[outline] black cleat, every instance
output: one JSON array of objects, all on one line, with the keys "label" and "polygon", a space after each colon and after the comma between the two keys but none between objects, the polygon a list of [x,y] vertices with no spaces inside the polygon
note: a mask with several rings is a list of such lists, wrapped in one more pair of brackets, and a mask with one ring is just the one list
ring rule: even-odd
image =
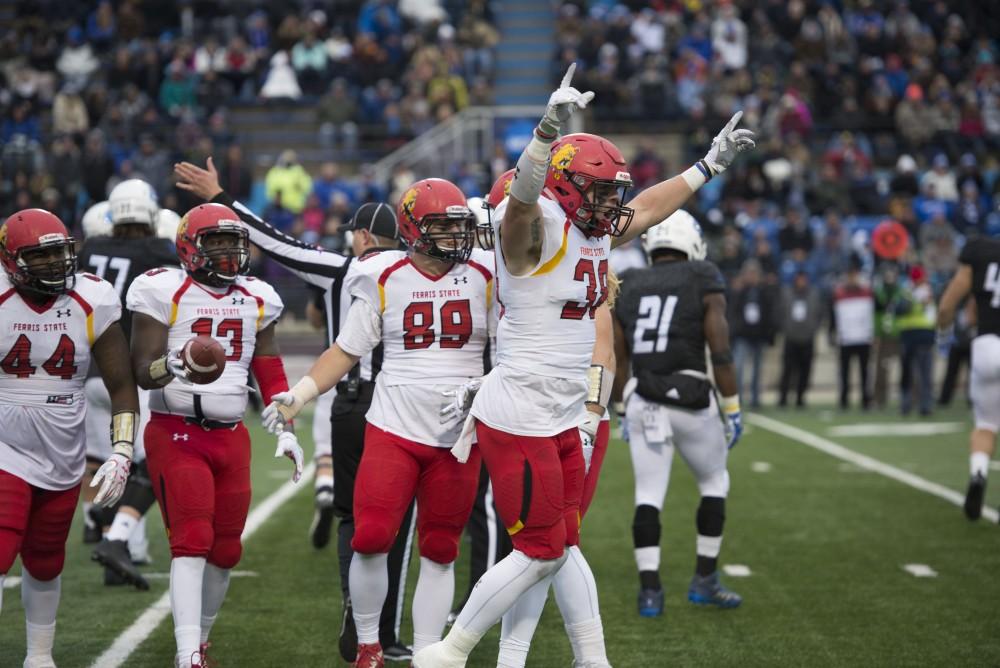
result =
[{"label": "black cleat", "polygon": [[321,549],[327,546],[330,540],[334,517],[333,498],[333,489],[327,486],[316,489],[315,498],[315,512],[313,522],[310,529],[310,538],[314,548]]},{"label": "black cleat", "polygon": [[95,525],[93,526],[85,524],[83,531],[83,540],[84,544],[95,544],[101,542],[103,535],[103,531],[101,527]]},{"label": "black cleat", "polygon": [[970,520],[977,520],[981,517],[984,498],[986,483],[986,478],[980,474],[971,476],[964,504],[964,510],[966,517]]},{"label": "black cleat", "polygon": [[383,656],[385,661],[400,662],[404,662],[411,661],[413,653],[411,648],[397,641],[390,645],[383,647]]},{"label": "black cleat", "polygon": [[344,602],[343,607],[343,617],[342,624],[339,636],[339,650],[342,658],[347,662],[353,664],[357,657],[357,648],[358,644],[357,631],[353,617],[353,612],[351,603],[348,597]]},{"label": "black cleat", "polygon": [[145,591],[149,589],[149,584],[132,562],[126,541],[114,541],[102,540],[92,552],[92,560],[97,561],[128,583],[134,585],[137,589]]}]

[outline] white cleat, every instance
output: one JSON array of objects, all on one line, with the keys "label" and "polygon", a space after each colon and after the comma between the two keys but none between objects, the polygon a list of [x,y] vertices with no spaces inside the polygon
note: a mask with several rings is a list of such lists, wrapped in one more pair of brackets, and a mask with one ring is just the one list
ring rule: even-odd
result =
[{"label": "white cleat", "polygon": [[462,655],[443,641],[439,641],[417,652],[413,657],[412,664],[413,668],[465,668],[468,657]]},{"label": "white cleat", "polygon": [[37,655],[33,655],[31,656],[27,656],[23,664],[23,668],[56,668],[56,664],[50,655],[41,656]]}]

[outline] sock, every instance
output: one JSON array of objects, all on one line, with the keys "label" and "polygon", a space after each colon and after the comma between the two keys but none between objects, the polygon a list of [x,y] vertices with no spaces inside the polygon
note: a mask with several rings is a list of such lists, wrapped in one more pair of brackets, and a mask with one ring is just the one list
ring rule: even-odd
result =
[{"label": "sock", "polygon": [[202,599],[203,579],[206,563],[204,557],[177,557],[172,559],[170,573],[170,595],[174,624],[174,631],[177,648],[176,658],[179,668],[187,668],[191,663],[191,656],[199,650],[201,631],[200,625],[202,610]]},{"label": "sock", "polygon": [[55,625],[61,590],[61,575],[45,582],[36,579],[22,566],[21,596],[25,614],[26,626],[27,656],[51,656],[54,639]]},{"label": "sock", "polygon": [[475,586],[466,604],[454,624],[472,635],[480,637],[495,624],[523,593],[540,580],[556,571],[564,562],[566,557],[565,553],[557,559],[545,560],[531,558],[518,550],[514,550],[483,575]]},{"label": "sock", "polygon": [[202,605],[200,623],[200,643],[203,644],[207,642],[211,630],[226,595],[230,580],[230,569],[225,569],[206,563],[202,584]]},{"label": "sock", "polygon": [[128,547],[132,560],[140,562],[150,560],[148,549],[149,544],[146,532],[146,522],[145,517],[140,517],[128,538]]},{"label": "sock", "polygon": [[696,516],[697,537],[696,544],[696,574],[703,577],[710,575],[717,570],[717,559],[721,549],[722,536],[725,517],[725,497],[703,496],[699,505]]},{"label": "sock", "polygon": [[314,484],[314,488],[317,490],[321,489],[325,487],[329,488],[332,490],[334,486],[334,477],[327,475],[317,475]]},{"label": "sock", "polygon": [[413,653],[440,640],[454,597],[454,563],[440,564],[420,556],[420,571],[413,598],[412,607],[414,640],[413,645]]},{"label": "sock", "polygon": [[546,576],[526,591],[502,617],[501,626],[501,636],[497,666],[505,668],[524,668],[531,641],[535,632],[544,608],[552,581],[552,576]]},{"label": "sock", "polygon": [[600,665],[607,662],[606,650],[599,608],[598,595],[595,578],[587,561],[578,546],[573,546],[567,549],[568,556],[566,562],[555,575],[553,582],[556,598],[573,651],[577,664],[596,663]]},{"label": "sock", "polygon": [[984,479],[987,477],[990,463],[990,455],[984,452],[975,451],[970,454],[970,473],[972,476],[981,475]]},{"label": "sock", "polygon": [[387,554],[363,555],[355,552],[350,565],[349,584],[354,618],[357,630],[359,644],[372,644],[379,642],[379,620],[388,590]]},{"label": "sock", "polygon": [[110,529],[105,535],[105,538],[110,541],[112,540],[125,541],[129,540],[132,533],[139,523],[139,519],[128,513],[119,511],[115,516]]}]

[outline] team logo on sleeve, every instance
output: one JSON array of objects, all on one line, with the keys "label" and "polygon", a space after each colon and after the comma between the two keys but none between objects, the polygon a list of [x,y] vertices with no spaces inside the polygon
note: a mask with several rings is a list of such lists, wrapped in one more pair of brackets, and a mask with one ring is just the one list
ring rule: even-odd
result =
[{"label": "team logo on sleeve", "polygon": [[567,143],[556,151],[551,160],[551,164],[555,172],[554,178],[561,178],[561,172],[569,168],[578,151],[577,147],[571,144]]}]

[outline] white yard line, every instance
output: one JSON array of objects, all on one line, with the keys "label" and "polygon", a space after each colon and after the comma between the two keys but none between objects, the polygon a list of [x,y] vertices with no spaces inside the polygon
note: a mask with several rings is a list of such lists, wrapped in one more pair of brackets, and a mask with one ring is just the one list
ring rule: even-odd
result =
[{"label": "white yard line", "polygon": [[963,422],[912,422],[910,423],[867,423],[833,426],[827,430],[828,436],[839,437],[867,437],[890,436],[931,436],[964,432],[968,428]]},{"label": "white yard line", "polygon": [[[168,590],[144,611],[115,641],[112,645],[91,664],[91,668],[119,668],[139,646],[143,642],[148,638],[164,619],[170,615],[170,598]],[[247,541],[280,507],[297,493],[304,486],[294,484],[289,480],[250,511],[241,539]],[[315,470],[315,465],[311,463],[304,469],[302,480],[310,480]]]},{"label": "white yard line", "polygon": [[[933,495],[959,507],[963,507],[965,498],[963,494],[909,472],[854,451],[827,439],[775,419],[757,414],[750,414],[746,417],[748,422],[758,427],[786,437],[864,469],[874,472],[923,492]],[[984,506],[981,517],[996,524],[999,516],[996,509]]]}]

